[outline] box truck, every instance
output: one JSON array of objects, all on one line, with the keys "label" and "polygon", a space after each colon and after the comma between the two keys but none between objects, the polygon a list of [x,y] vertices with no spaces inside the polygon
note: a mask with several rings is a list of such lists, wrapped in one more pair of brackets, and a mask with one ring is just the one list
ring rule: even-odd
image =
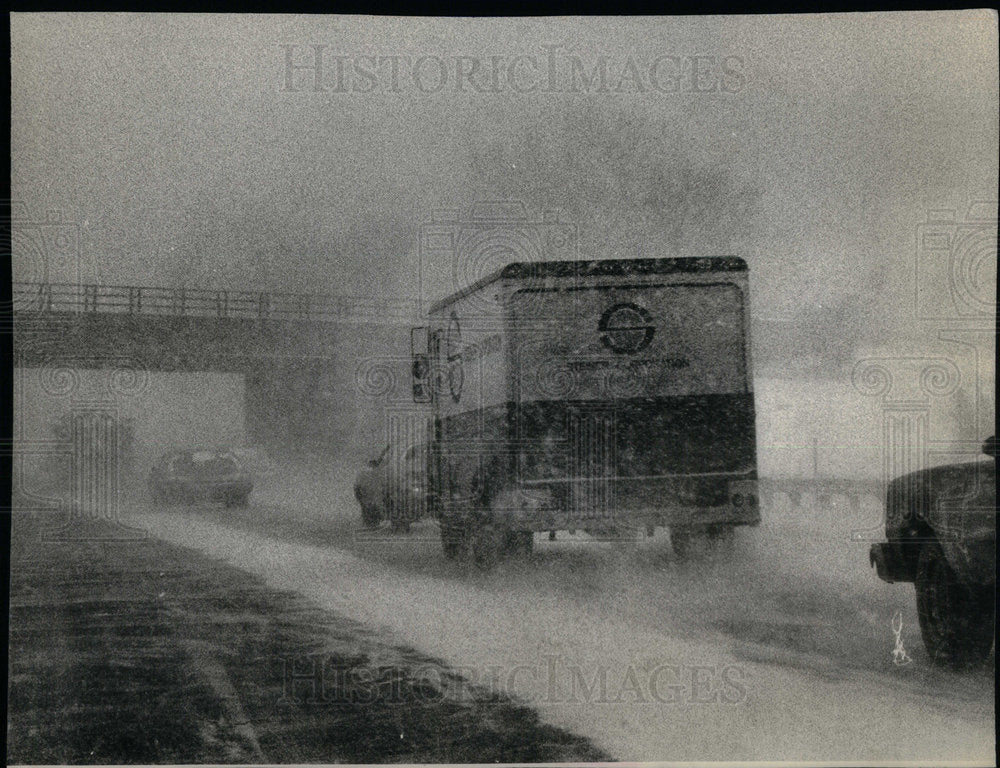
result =
[{"label": "box truck", "polygon": [[683,557],[699,542],[724,537],[734,526],[759,524],[754,408],[749,339],[748,272],[744,259],[716,257],[513,263],[431,306],[428,326],[411,329],[413,399],[430,406],[429,497],[446,556],[489,566],[509,555],[531,551],[536,532],[581,531],[597,538],[618,538],[668,527],[674,549]]}]

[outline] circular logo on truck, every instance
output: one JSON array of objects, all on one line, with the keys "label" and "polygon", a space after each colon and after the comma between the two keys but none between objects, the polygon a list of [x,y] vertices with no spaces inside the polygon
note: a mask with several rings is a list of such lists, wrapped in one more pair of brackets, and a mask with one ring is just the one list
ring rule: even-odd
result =
[{"label": "circular logo on truck", "polygon": [[621,354],[634,354],[644,349],[650,344],[655,332],[655,327],[652,322],[652,317],[646,309],[634,303],[619,303],[608,308],[602,316],[599,325],[602,343],[614,352]]}]

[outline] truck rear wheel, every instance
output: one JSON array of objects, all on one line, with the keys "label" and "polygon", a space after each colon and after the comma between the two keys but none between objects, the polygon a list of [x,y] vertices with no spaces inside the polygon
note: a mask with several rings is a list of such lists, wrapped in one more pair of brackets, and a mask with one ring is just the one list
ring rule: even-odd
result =
[{"label": "truck rear wheel", "polygon": [[472,554],[476,565],[482,569],[489,570],[496,566],[503,558],[505,554],[505,534],[491,523],[484,523],[476,526],[471,533],[471,542]]},{"label": "truck rear wheel", "polygon": [[671,545],[677,558],[681,560],[710,557],[726,542],[732,538],[732,527],[728,525],[715,524],[711,525],[687,526],[674,526],[670,528]]},{"label": "truck rear wheel", "polygon": [[396,518],[390,520],[390,527],[392,532],[395,533],[405,534],[410,532],[410,523],[405,519]]},{"label": "truck rear wheel", "polygon": [[404,502],[390,498],[387,494],[384,502],[384,506],[392,533],[402,534],[410,532],[411,515]]},{"label": "truck rear wheel", "polygon": [[529,558],[533,550],[534,532],[530,530],[524,531],[518,530],[516,531],[507,531],[505,535],[504,548],[511,556]]},{"label": "truck rear wheel", "polygon": [[226,508],[241,507],[247,507],[249,493],[227,492],[224,497],[224,505]]},{"label": "truck rear wheel", "polygon": [[693,528],[684,526],[672,526],[670,529],[670,535],[671,545],[675,555],[680,560],[687,560],[691,555],[695,547],[695,542],[696,534]]},{"label": "truck rear wheel", "polygon": [[925,648],[933,663],[955,669],[980,665],[985,661],[993,644],[993,628],[995,612],[994,589],[991,585],[969,585],[962,582],[949,564],[939,543],[931,542],[921,546],[915,583],[919,621]]},{"label": "truck rear wheel", "polygon": [[463,521],[442,517],[440,521],[440,533],[443,550],[446,558],[452,560],[467,560],[469,545],[467,527]]},{"label": "truck rear wheel", "polygon": [[381,515],[378,508],[370,504],[360,503],[362,523],[365,528],[371,530],[377,528],[381,520]]}]

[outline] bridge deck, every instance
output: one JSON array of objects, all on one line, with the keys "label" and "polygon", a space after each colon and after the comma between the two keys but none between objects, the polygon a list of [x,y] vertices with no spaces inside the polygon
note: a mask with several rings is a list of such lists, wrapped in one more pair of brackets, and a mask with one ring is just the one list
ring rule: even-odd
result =
[{"label": "bridge deck", "polygon": [[88,284],[15,282],[11,285],[14,313],[96,313],[185,317],[202,317],[320,322],[364,321],[379,322],[390,320],[400,322],[413,320],[419,316],[419,302],[400,300],[383,301],[369,296],[356,296],[200,289]]}]

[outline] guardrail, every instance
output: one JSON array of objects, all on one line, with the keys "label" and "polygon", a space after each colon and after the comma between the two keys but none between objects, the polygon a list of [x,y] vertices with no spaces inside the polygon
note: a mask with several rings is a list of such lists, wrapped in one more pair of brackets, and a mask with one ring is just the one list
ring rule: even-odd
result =
[{"label": "guardrail", "polygon": [[408,320],[419,315],[419,302],[401,301],[379,301],[369,297],[179,288],[172,288],[61,283],[30,283],[16,282],[12,284],[13,312],[104,313],[142,315],[180,316],[270,320],[333,321],[348,319],[384,319],[388,317]]}]

